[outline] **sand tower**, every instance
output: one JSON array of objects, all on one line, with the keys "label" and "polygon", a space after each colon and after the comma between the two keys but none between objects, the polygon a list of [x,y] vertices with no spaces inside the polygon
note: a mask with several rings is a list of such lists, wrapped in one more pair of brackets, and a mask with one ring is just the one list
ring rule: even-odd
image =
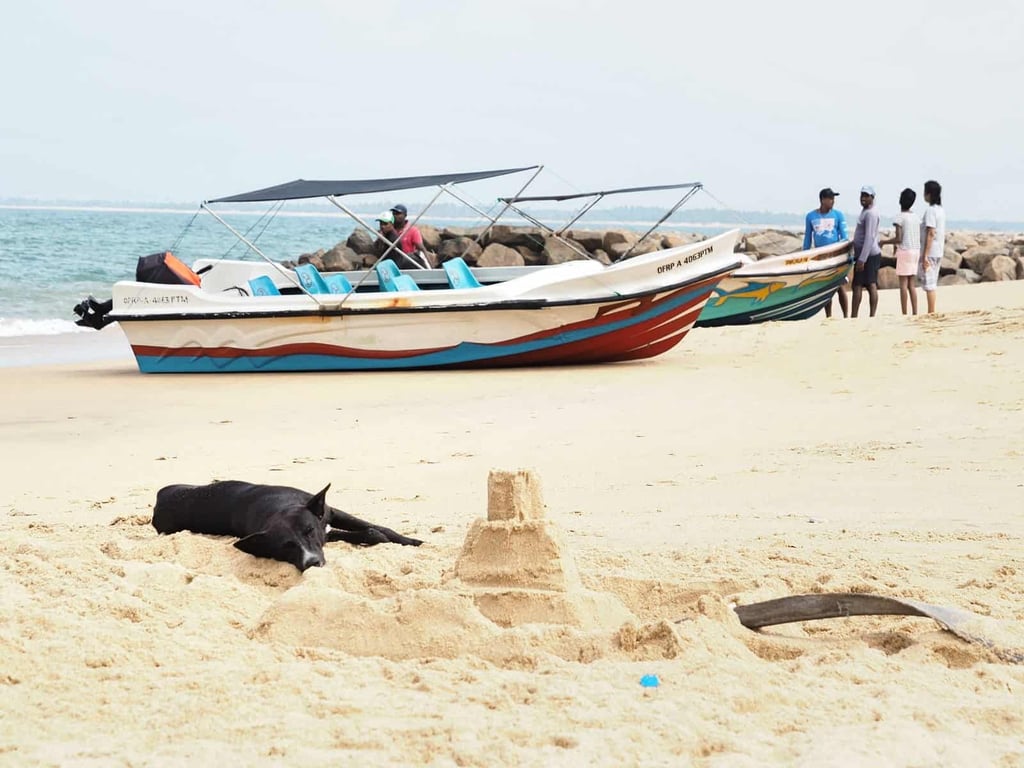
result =
[{"label": "sand tower", "polygon": [[539,479],[529,470],[507,471],[491,470],[488,480],[488,517],[473,522],[456,563],[455,575],[483,614],[500,626],[507,627],[530,623],[565,624],[584,629],[613,629],[636,619],[614,595],[584,590],[572,558],[560,530],[544,518],[544,507]]}]

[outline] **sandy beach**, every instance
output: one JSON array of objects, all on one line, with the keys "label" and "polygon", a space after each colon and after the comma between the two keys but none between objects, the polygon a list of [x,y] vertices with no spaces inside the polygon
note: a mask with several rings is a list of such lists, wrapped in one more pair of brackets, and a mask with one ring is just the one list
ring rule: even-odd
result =
[{"label": "sandy beach", "polygon": [[[466,372],[160,376],[139,374],[116,328],[54,340],[1,340],[3,497],[0,501],[0,766],[326,765],[667,765],[1024,765],[1024,671],[983,646],[968,644],[922,618],[872,617],[791,624],[758,633],[742,628],[729,606],[807,592],[867,592],[959,607],[1004,623],[1007,646],[1024,648],[1024,281],[940,288],[938,316],[902,317],[896,291],[882,291],[880,316],[694,330],[672,353],[641,364]],[[489,470],[531,468],[542,481],[548,519],[560,530],[586,589],[615,596],[636,619],[623,627],[599,630],[537,624],[505,629],[482,616],[453,573],[470,524],[486,515]],[[318,490],[330,482],[329,503],[427,542],[421,547],[328,545],[327,566],[306,571],[240,553],[229,539],[187,534],[158,536],[149,523],[156,491],[165,484],[238,479]],[[643,675],[658,675],[660,687],[642,688]]]}]

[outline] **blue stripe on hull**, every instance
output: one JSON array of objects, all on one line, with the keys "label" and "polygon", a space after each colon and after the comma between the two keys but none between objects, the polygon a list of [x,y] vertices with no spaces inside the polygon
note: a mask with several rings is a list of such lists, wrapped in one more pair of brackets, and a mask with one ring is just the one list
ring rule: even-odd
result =
[{"label": "blue stripe on hull", "polygon": [[500,344],[461,343],[449,349],[419,355],[388,358],[369,358],[322,354],[299,354],[279,356],[240,355],[235,357],[135,355],[141,372],[154,373],[265,372],[401,370],[406,369],[451,367],[495,360],[562,346],[616,332],[661,316],[671,316],[696,299],[705,289],[697,289],[682,293],[670,300],[665,300],[645,311],[620,321],[550,335],[543,338],[520,343]]}]

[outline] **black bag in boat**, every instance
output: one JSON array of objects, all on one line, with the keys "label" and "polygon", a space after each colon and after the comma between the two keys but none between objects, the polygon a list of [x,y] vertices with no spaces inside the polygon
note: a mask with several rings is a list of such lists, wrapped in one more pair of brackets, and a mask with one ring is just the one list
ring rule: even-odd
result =
[{"label": "black bag in boat", "polygon": [[139,258],[136,270],[136,281],[140,282],[164,284],[185,284],[200,285],[200,277],[176,257],[168,251],[151,254]]}]

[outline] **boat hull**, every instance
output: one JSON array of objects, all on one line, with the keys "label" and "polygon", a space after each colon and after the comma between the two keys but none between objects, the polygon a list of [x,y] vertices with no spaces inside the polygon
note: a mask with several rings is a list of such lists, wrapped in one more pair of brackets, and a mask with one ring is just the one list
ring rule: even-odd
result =
[{"label": "boat hull", "polygon": [[696,323],[698,327],[751,324],[776,320],[802,320],[813,316],[826,305],[850,272],[850,247],[847,242],[835,246],[763,260],[742,268],[720,282],[709,299]]},{"label": "boat hull", "polygon": [[[290,317],[248,317],[122,322],[141,371],[146,373],[381,370],[597,363],[637,359],[658,355],[679,343],[693,325],[718,279],[712,278],[672,290],[622,300],[475,312],[462,310],[388,317],[388,336],[406,338],[404,345],[379,344],[380,319],[349,314]],[[447,326],[466,339],[449,344],[421,328],[425,323]],[[501,328],[499,339],[488,327]]]},{"label": "boat hull", "polygon": [[690,330],[719,280],[739,266],[732,252],[735,237],[723,237],[711,243],[649,255],[611,267],[574,262],[486,288],[440,291],[416,291],[312,297],[307,295],[252,297],[229,296],[192,287],[120,283],[114,287],[115,314],[131,345],[141,371],[151,373],[302,371],[351,371],[587,364],[641,359],[661,354],[679,343]]}]

